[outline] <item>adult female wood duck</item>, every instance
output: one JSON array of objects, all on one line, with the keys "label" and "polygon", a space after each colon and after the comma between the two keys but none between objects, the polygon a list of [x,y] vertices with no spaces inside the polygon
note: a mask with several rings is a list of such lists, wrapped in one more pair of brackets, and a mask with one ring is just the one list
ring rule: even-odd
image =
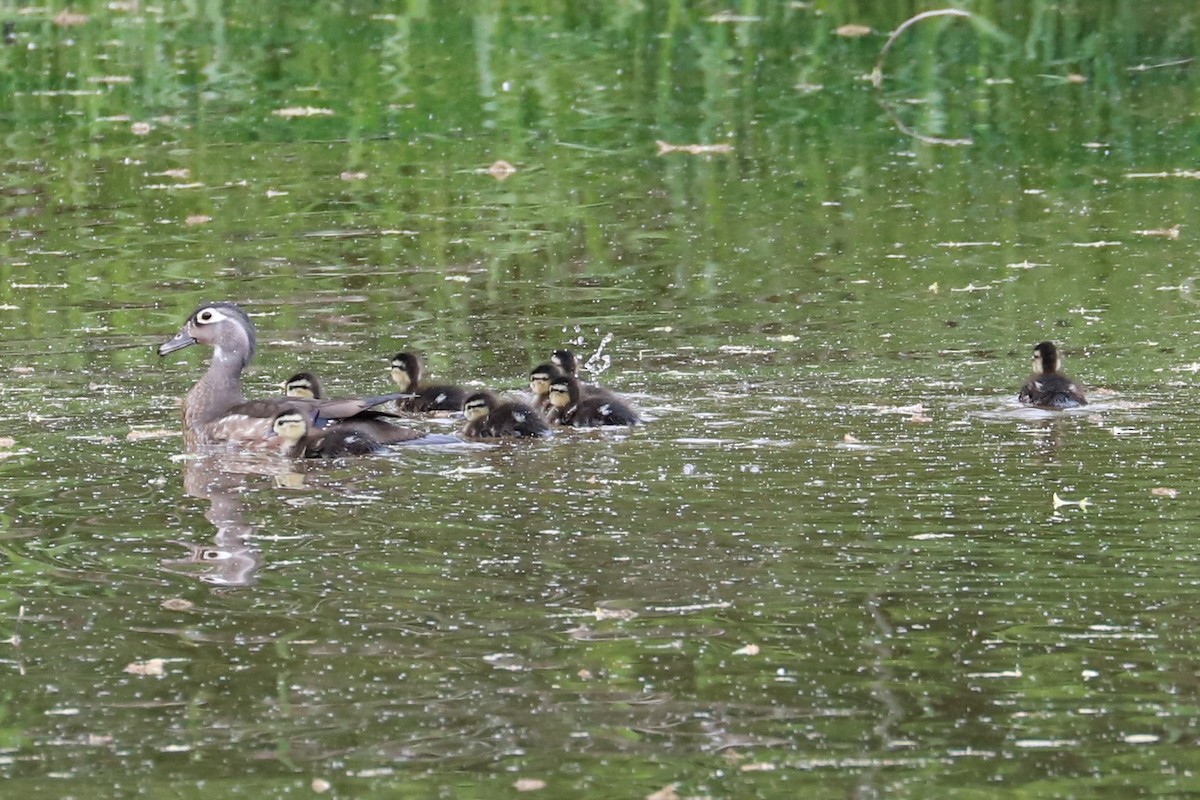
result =
[{"label": "adult female wood duck", "polygon": [[307,372],[299,372],[288,378],[283,385],[285,396],[319,400],[324,398],[323,388],[314,374]]},{"label": "adult female wood duck", "polygon": [[456,411],[461,409],[468,392],[461,387],[450,385],[433,385],[421,386],[423,367],[422,361],[418,355],[407,352],[400,352],[391,361],[390,375],[401,391],[412,396],[397,401],[397,408],[404,411],[417,412],[426,412],[443,410]]},{"label": "adult female wood duck", "polygon": [[579,427],[634,425],[641,421],[635,411],[624,401],[612,393],[587,395],[582,392],[579,381],[571,375],[564,374],[552,380],[550,386],[551,422]]},{"label": "adult female wood duck", "polygon": [[540,414],[530,406],[517,401],[499,401],[491,392],[480,392],[470,396],[464,401],[463,412],[467,422],[461,433],[467,438],[487,438],[511,436],[536,437],[551,435],[550,428]]},{"label": "adult female wood duck", "polygon": [[[203,304],[192,313],[176,336],[158,348],[159,355],[163,356],[198,343],[213,347],[213,357],[208,369],[183,400],[182,412],[185,444],[189,447],[226,442],[243,444],[266,440],[279,413],[297,408],[312,412],[311,425],[318,429],[346,419],[352,419],[373,407],[397,398],[396,394],[362,398],[307,399],[295,397],[279,397],[247,401],[242,392],[241,373],[255,354],[256,340],[255,327],[247,315],[235,304],[226,301]],[[421,434],[410,430],[407,434],[416,439]]]},{"label": "adult female wood duck", "polygon": [[1060,363],[1056,346],[1052,342],[1044,341],[1035,346],[1033,352],[1033,371],[1022,386],[1019,395],[1019,400],[1023,403],[1046,409],[1063,409],[1079,407],[1087,404],[1082,387],[1066,374],[1059,371]]},{"label": "adult female wood duck", "polygon": [[529,387],[534,396],[534,404],[538,411],[546,415],[550,411],[549,391],[551,380],[564,374],[560,368],[551,363],[545,363],[534,367],[530,372],[529,381]]}]

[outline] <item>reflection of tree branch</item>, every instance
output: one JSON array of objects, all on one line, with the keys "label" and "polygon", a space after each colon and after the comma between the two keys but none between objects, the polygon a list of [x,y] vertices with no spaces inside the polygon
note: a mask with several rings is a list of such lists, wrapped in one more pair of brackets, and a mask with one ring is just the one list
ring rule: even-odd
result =
[{"label": "reflection of tree branch", "polygon": [[938,144],[950,146],[961,146],[974,144],[971,138],[949,139],[925,135],[911,129],[902,122],[896,112],[894,105],[885,98],[882,91],[883,77],[883,64],[886,56],[901,33],[916,23],[925,19],[941,16],[965,17],[974,19],[972,14],[961,9],[948,8],[922,12],[906,20],[891,33],[880,52],[870,77],[878,96],[878,101],[894,124],[899,130],[907,135],[929,144]]},{"label": "reflection of tree branch", "polygon": [[24,677],[26,673],[22,659],[20,657],[20,647],[21,643],[20,632],[20,626],[25,614],[25,607],[22,603],[18,610],[18,614],[14,628],[14,633],[7,639],[0,641],[0,644],[8,644],[13,646],[16,650],[17,659],[0,659],[0,663],[14,663],[17,667],[20,675]]},{"label": "reflection of tree branch", "polygon": [[[894,628],[882,609],[879,596],[873,592],[866,598],[865,607],[877,632],[868,648],[874,650],[873,669],[876,677],[872,685],[872,693],[884,707],[884,713],[872,729],[879,742],[879,747],[886,749],[892,740],[892,729],[902,718],[904,713],[902,705],[891,687],[895,677],[888,664],[893,654],[888,642],[894,634]],[[875,765],[866,770],[855,789],[853,796],[857,798],[871,798],[883,796],[874,782],[879,770],[879,759],[871,760]]]}]

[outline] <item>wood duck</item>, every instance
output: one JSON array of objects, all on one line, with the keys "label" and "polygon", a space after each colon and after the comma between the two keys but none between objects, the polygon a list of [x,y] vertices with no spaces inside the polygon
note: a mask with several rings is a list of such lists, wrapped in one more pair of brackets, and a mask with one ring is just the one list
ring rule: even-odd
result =
[{"label": "wood duck", "polygon": [[464,401],[463,412],[467,422],[462,432],[464,436],[472,438],[486,438],[510,436],[537,437],[551,435],[550,427],[537,411],[524,403],[513,401],[499,401],[491,392],[480,392],[470,396]]},{"label": "wood duck", "polygon": [[392,379],[402,392],[412,395],[397,401],[397,408],[404,411],[423,412],[444,410],[451,411],[460,411],[469,392],[460,387],[451,385],[434,385],[420,386],[423,369],[422,359],[414,353],[400,352],[392,359],[390,373]]},{"label": "wood duck", "polygon": [[[187,447],[228,442],[244,445],[265,440],[272,431],[277,416],[285,411],[298,409],[312,412],[311,427],[320,428],[348,419],[356,418],[373,407],[400,397],[396,394],[362,398],[307,399],[296,397],[279,397],[247,401],[243,395],[241,373],[255,354],[256,334],[252,320],[235,304],[223,301],[203,304],[191,314],[177,335],[157,348],[161,357],[197,343],[213,347],[213,358],[206,372],[192,388],[183,401],[182,412],[185,443]],[[414,431],[407,431],[413,438],[421,435]]]},{"label": "wood duck", "polygon": [[1033,371],[1022,386],[1019,395],[1019,400],[1023,403],[1046,409],[1063,409],[1079,407],[1087,404],[1082,387],[1066,374],[1059,371],[1060,362],[1056,347],[1052,342],[1044,341],[1035,346],[1033,350]]},{"label": "wood duck", "polygon": [[300,372],[287,379],[283,385],[285,396],[320,400],[325,398],[322,388],[317,378],[312,373]]},{"label": "wood duck", "polygon": [[635,411],[623,400],[611,393],[586,395],[582,391],[579,381],[571,375],[564,374],[552,380],[550,385],[551,421],[559,424],[580,427],[635,425],[641,421]]},{"label": "wood duck", "polygon": [[534,396],[535,406],[541,414],[546,414],[550,411],[549,392],[550,382],[563,374],[562,370],[552,363],[544,363],[533,368],[530,373],[529,386]]}]

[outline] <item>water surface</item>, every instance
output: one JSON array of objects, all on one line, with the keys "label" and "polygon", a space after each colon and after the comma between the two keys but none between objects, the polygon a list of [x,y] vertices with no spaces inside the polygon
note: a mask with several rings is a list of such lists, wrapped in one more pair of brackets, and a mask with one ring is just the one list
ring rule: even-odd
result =
[{"label": "water surface", "polygon": [[[1087,7],[1033,0],[972,6],[998,33],[952,19],[914,27],[889,54],[883,93],[909,127],[974,144],[939,148],[900,133],[866,79],[887,34],[908,15],[891,4],[753,4],[735,18],[716,5],[620,4],[584,12],[531,1],[516,6],[171,4],[162,7],[72,6],[82,22],[39,9],[13,17],[15,43],[0,49],[3,385],[0,554],[0,771],[27,798],[161,796],[497,797],[540,785],[542,796],[646,797],[673,784],[679,797],[1180,796],[1195,791],[1196,647],[1188,600],[1200,577],[1192,551],[1197,333],[1193,234],[1195,11],[1190,4],[1114,2]],[[434,378],[518,389],[530,367],[563,345],[595,358],[589,377],[627,393],[649,419],[634,430],[564,431],[548,442],[405,449],[390,457],[317,464],[182,456],[177,403],[205,366],[199,347],[159,360],[152,352],[206,298],[240,301],[259,325],[260,352],[245,381],[250,395],[269,395],[298,368],[315,369],[335,393],[384,391],[388,356],[403,348],[423,353]],[[1070,414],[1022,409],[1014,400],[1034,342],[1054,338],[1094,403]],[[658,154],[657,143],[729,146],[731,152]],[[499,159],[517,170],[503,181],[487,171]],[[452,420],[413,423],[447,433]]]}]

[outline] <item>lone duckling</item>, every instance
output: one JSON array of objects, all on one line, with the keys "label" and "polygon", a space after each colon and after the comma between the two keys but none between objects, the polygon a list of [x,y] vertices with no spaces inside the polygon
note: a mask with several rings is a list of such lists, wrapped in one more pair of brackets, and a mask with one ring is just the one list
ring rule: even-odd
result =
[{"label": "lone duckling", "polygon": [[517,401],[499,401],[490,391],[471,394],[464,402],[462,410],[467,422],[462,431],[462,436],[470,438],[487,438],[511,436],[528,437],[551,436],[551,429],[541,415],[532,407]]},{"label": "lone duckling", "polygon": [[1060,362],[1056,346],[1051,341],[1043,341],[1033,348],[1033,371],[1021,388],[1018,399],[1023,403],[1045,409],[1063,409],[1079,407],[1087,404],[1082,387],[1066,374],[1059,371]]},{"label": "lone duckling", "polygon": [[410,412],[453,411],[460,410],[467,395],[467,391],[460,387],[451,385],[431,385],[421,386],[423,367],[422,361],[418,355],[407,352],[400,352],[391,361],[390,375],[401,391],[413,396],[397,400],[397,409]]},{"label": "lone duckling", "polygon": [[285,396],[319,400],[325,397],[320,383],[314,374],[307,372],[299,372],[288,378],[283,385]]},{"label": "lone duckling", "polygon": [[584,394],[579,381],[571,375],[565,374],[551,380],[549,394],[551,406],[550,420],[559,424],[581,427],[637,425],[641,422],[640,418],[628,404],[607,390],[601,394]]}]

